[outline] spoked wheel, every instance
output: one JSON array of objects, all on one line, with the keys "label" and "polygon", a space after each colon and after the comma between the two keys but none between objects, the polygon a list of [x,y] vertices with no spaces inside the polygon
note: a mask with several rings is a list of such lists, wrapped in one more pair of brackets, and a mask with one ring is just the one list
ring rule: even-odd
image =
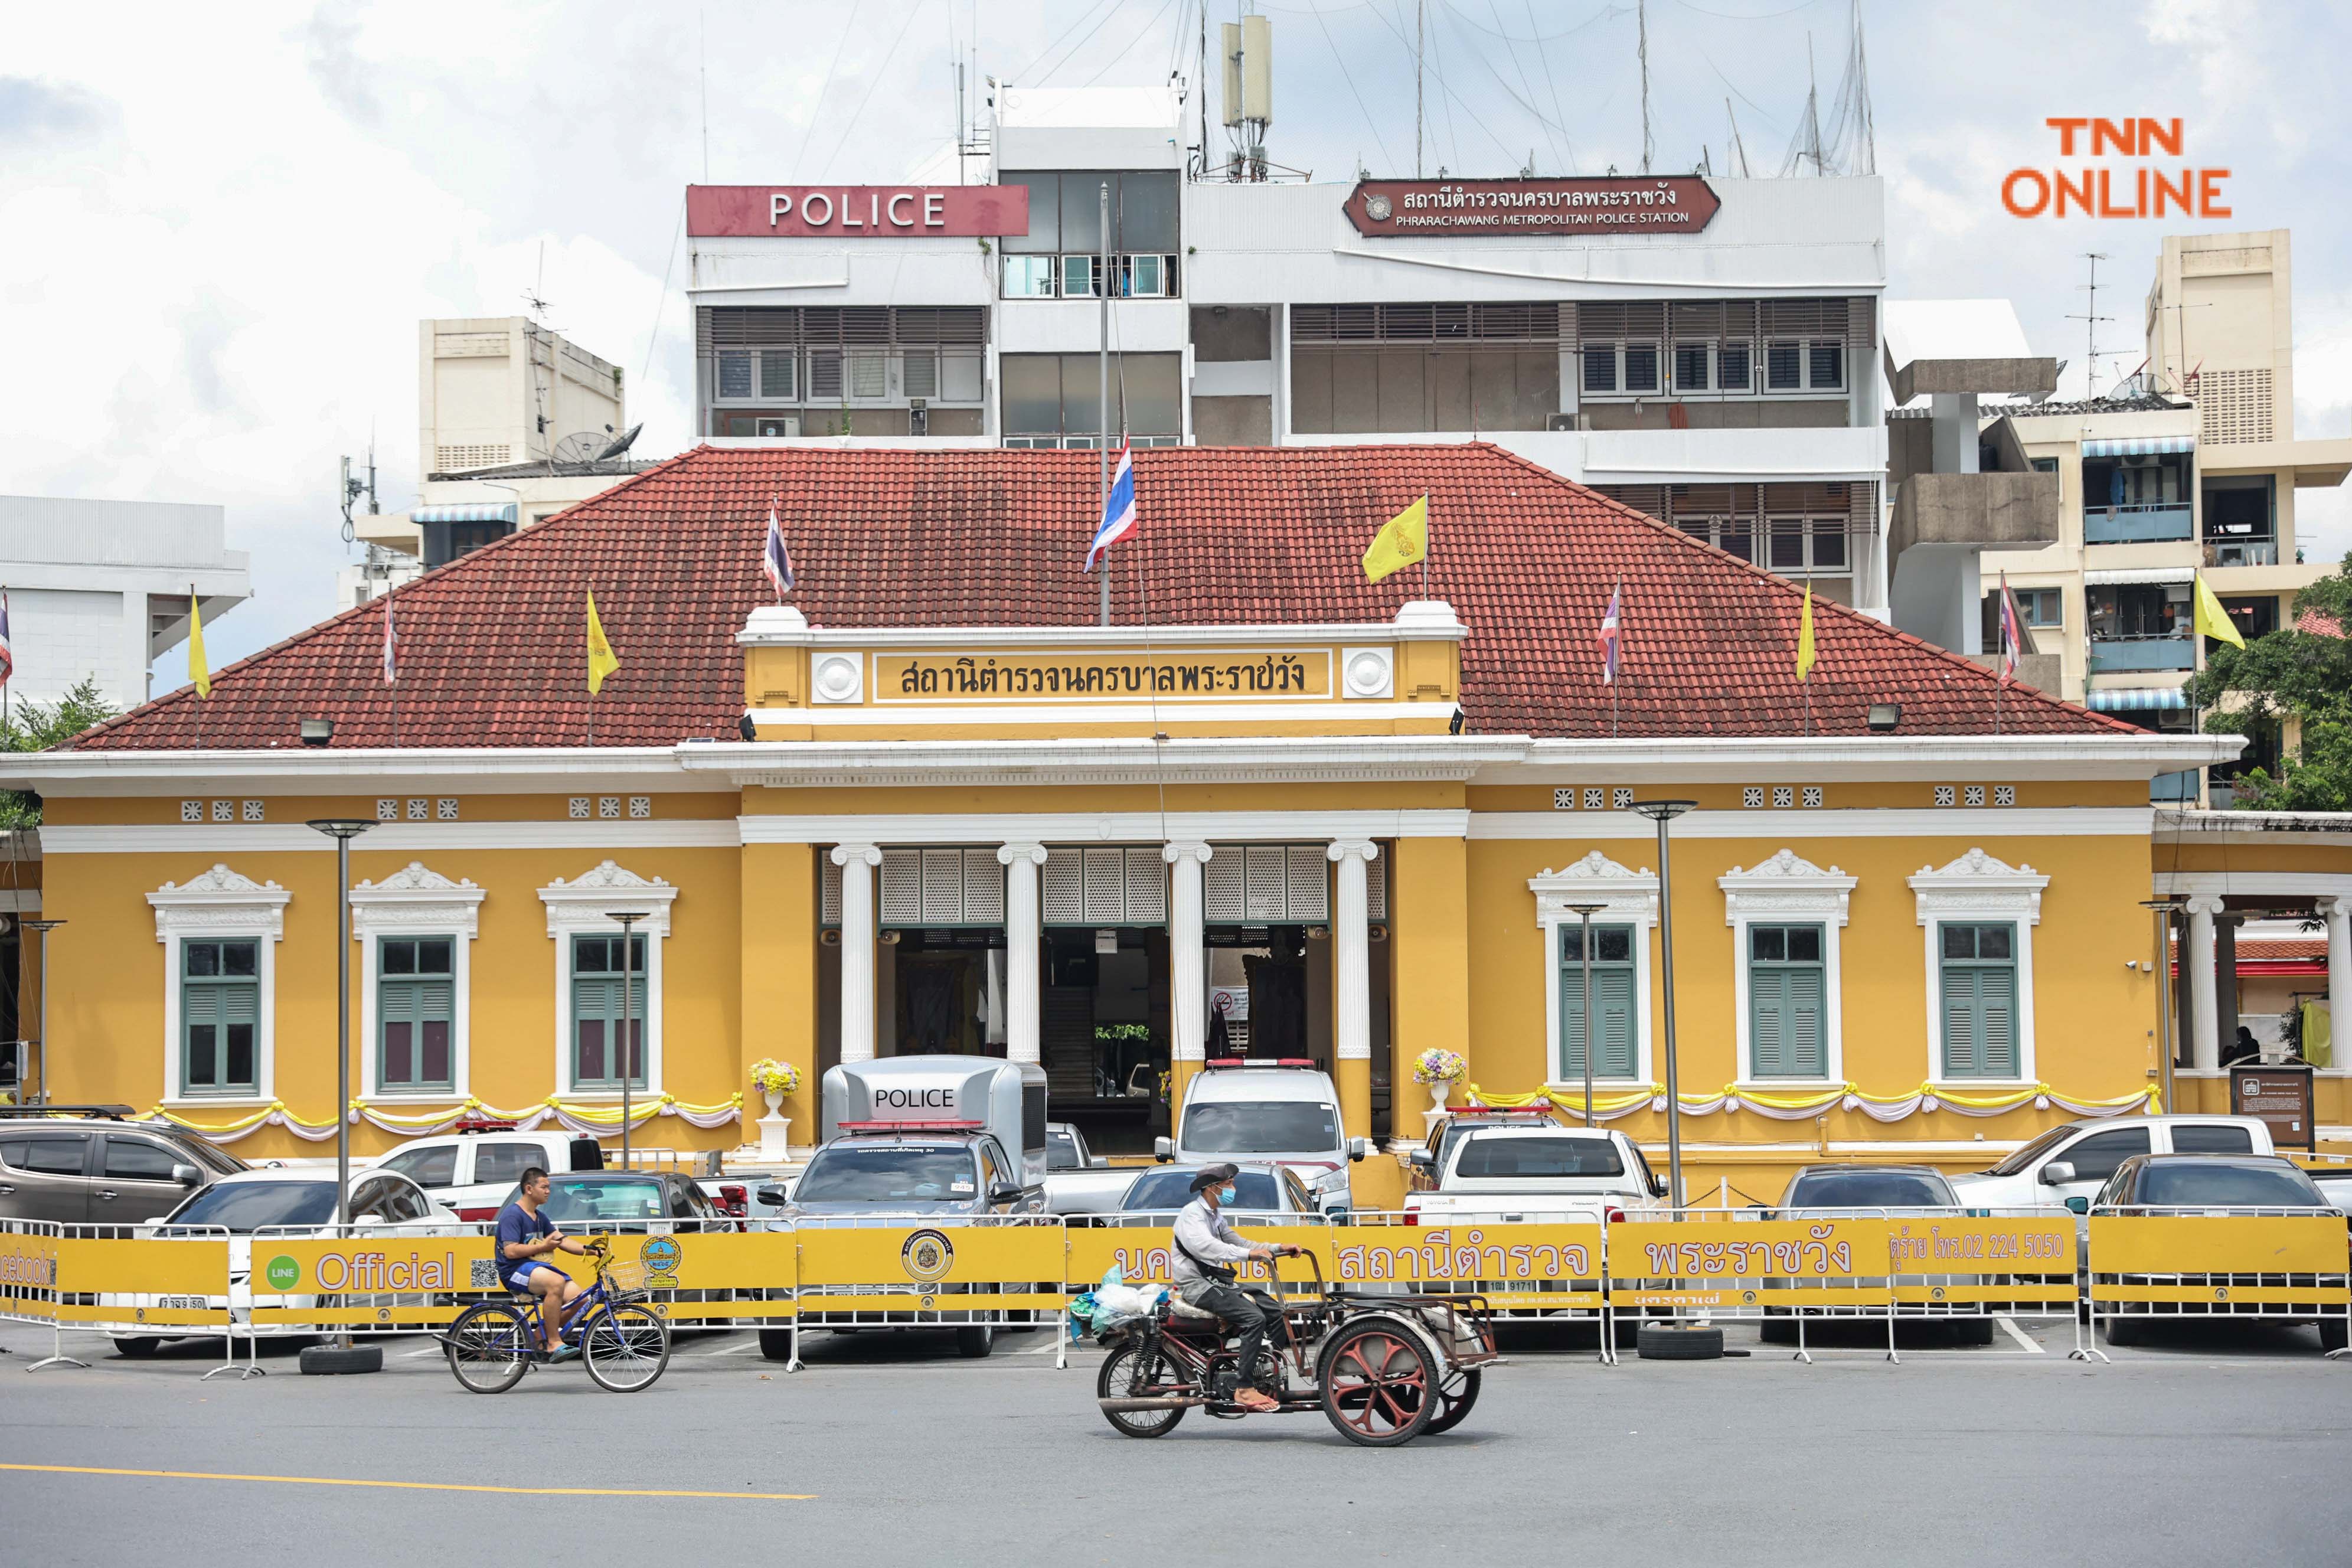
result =
[{"label": "spoked wheel", "polygon": [[670,1350],[669,1328],[663,1320],[641,1305],[622,1305],[604,1308],[583,1331],[583,1358],[592,1379],[606,1391],[621,1393],[637,1392],[651,1385],[665,1371]]},{"label": "spoked wheel", "polygon": [[509,1389],[526,1373],[532,1339],[521,1311],[505,1303],[487,1302],[471,1307],[452,1322],[445,1337],[445,1352],[452,1373],[464,1388],[478,1394],[498,1394]]},{"label": "spoked wheel", "polygon": [[[1170,1358],[1156,1346],[1149,1350],[1131,1341],[1110,1352],[1101,1366],[1097,1382],[1098,1399],[1151,1398],[1172,1390],[1181,1377]],[[1124,1436],[1138,1438],[1157,1438],[1174,1429],[1187,1412],[1181,1407],[1168,1410],[1125,1413],[1104,1412],[1107,1420]]]},{"label": "spoked wheel", "polygon": [[1466,1416],[1477,1400],[1481,1389],[1483,1374],[1479,1368],[1456,1369],[1443,1378],[1438,1385],[1439,1404],[1423,1429],[1424,1435],[1434,1435],[1452,1429]]},{"label": "spoked wheel", "polygon": [[1340,1329],[1323,1357],[1322,1405],[1332,1426],[1352,1442],[1365,1446],[1397,1446],[1411,1440],[1427,1427],[1442,1397],[1435,1392],[1438,1379],[1428,1353],[1418,1341],[1392,1323],[1374,1321]]}]

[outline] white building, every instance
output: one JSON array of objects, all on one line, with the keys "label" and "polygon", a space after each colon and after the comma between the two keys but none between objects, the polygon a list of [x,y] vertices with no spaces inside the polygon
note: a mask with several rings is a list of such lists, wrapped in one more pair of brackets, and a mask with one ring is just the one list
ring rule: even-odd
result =
[{"label": "white building", "polygon": [[1108,336],[1114,429],[1137,445],[1490,441],[1882,616],[1889,580],[1877,499],[1887,457],[1875,365],[1885,264],[1884,189],[1876,178],[1731,180],[1698,176],[1308,184],[1201,179],[1196,124],[1169,89],[1004,89],[993,95],[986,158],[970,160],[976,185],[694,187],[688,205],[701,437],[719,441],[1093,447],[1102,440],[1097,351]]},{"label": "white building", "polygon": [[192,593],[207,625],[251,595],[248,553],[226,549],[223,508],[215,505],[0,496],[0,585],[8,596],[14,668],[7,689],[14,700],[52,702],[82,680],[90,679],[116,709],[126,710],[149,699],[151,662],[186,638]]},{"label": "white building", "polygon": [[419,324],[419,502],[404,510],[354,518],[356,541],[368,547],[366,558],[339,574],[337,609],[351,608],[463,554],[600,493],[645,466],[620,455],[630,440],[623,372],[527,317],[426,320]]}]

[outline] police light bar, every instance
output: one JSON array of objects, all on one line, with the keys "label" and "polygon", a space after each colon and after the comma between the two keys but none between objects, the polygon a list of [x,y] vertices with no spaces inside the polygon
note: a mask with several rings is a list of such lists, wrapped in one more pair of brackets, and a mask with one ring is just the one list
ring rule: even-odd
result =
[{"label": "police light bar", "polygon": [[1207,1059],[1203,1064],[1206,1068],[1233,1068],[1255,1067],[1268,1067],[1288,1068],[1314,1068],[1318,1064],[1310,1058],[1223,1058]]},{"label": "police light bar", "polygon": [[977,1120],[937,1120],[933,1121],[847,1121],[838,1123],[838,1129],[844,1132],[867,1132],[975,1131],[984,1129],[986,1122]]},{"label": "police light bar", "polygon": [[1532,1107],[1504,1107],[1479,1105],[1466,1105],[1449,1108],[1448,1114],[1458,1117],[1474,1116],[1531,1116],[1549,1120],[1553,1112],[1548,1108],[1539,1110]]}]

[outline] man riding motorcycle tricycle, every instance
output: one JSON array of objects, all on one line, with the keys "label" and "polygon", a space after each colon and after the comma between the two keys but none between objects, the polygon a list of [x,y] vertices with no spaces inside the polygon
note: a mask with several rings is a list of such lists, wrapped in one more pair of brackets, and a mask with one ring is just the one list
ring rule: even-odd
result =
[{"label": "man riding motorcycle tricycle", "polygon": [[[1223,1216],[1223,1205],[1235,1201],[1238,1168],[1229,1163],[1204,1167],[1190,1184],[1194,1200],[1180,1212],[1173,1229],[1174,1258],[1171,1266],[1176,1292],[1187,1304],[1215,1315],[1237,1336],[1236,1363],[1242,1369],[1255,1368],[1270,1323],[1282,1321],[1280,1303],[1264,1292],[1241,1289],[1233,1264],[1244,1261],[1270,1261],[1276,1257],[1300,1255],[1305,1249],[1286,1245],[1267,1246],[1246,1243]],[[1243,1410],[1262,1413],[1278,1410],[1279,1402],[1244,1383],[1234,1400]]]}]

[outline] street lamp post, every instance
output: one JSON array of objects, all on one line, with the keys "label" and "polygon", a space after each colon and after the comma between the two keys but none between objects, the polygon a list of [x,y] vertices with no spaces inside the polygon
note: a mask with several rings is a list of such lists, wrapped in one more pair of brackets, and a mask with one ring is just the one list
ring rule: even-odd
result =
[{"label": "street lamp post", "polygon": [[2169,1115],[2177,1110],[2174,1100],[2175,1050],[2173,1040],[2174,988],[2170,958],[2171,915],[2184,908],[2187,900],[2175,895],[2143,900],[2140,906],[2150,910],[2156,917],[2155,971],[2158,1005],[2159,1065],[2163,1112]]},{"label": "street lamp post", "polygon": [[[349,1200],[350,1152],[350,953],[351,933],[349,856],[351,840],[376,825],[365,819],[314,819],[306,824],[336,842],[338,923],[336,942],[338,982],[337,1087],[334,1112],[337,1138],[336,1226],[339,1238],[347,1236],[351,1221]],[[324,1358],[306,1350],[303,1358],[303,1370],[339,1373],[381,1370],[381,1350],[371,1346],[362,1357],[347,1331],[338,1336],[332,1352]],[[373,1364],[359,1364],[363,1358]]]},{"label": "street lamp post", "polygon": [[624,957],[623,1014],[618,1048],[618,1063],[622,1091],[622,1170],[630,1168],[631,1141],[632,1088],[636,1060],[634,1011],[634,926],[649,918],[649,911],[614,912],[608,916],[622,927]]},{"label": "street lamp post", "polygon": [[1594,1034],[1591,984],[1592,944],[1591,916],[1605,910],[1605,905],[1589,903],[1568,906],[1570,911],[1580,918],[1580,946],[1582,982],[1582,1012],[1583,1123],[1588,1128],[1593,1125],[1593,1070],[1591,1059]]},{"label": "street lamp post", "polygon": [[1677,1219],[1684,1201],[1679,1116],[1669,832],[1669,822],[1695,808],[1696,801],[1669,799],[1633,803],[1631,808],[1656,825],[1659,858],[1660,936],[1664,995],[1664,1043],[1666,1081],[1670,1197]]},{"label": "street lamp post", "polygon": [[[37,1041],[37,1069],[39,1087],[39,1104],[46,1106],[54,1101],[47,1068],[47,1006],[49,981],[47,961],[50,931],[68,923],[65,920],[38,919],[21,921],[23,928],[41,933],[39,962],[39,1036]],[[23,1065],[20,1058],[16,1068],[21,1079]],[[17,1029],[21,1037],[21,1019]]]}]

